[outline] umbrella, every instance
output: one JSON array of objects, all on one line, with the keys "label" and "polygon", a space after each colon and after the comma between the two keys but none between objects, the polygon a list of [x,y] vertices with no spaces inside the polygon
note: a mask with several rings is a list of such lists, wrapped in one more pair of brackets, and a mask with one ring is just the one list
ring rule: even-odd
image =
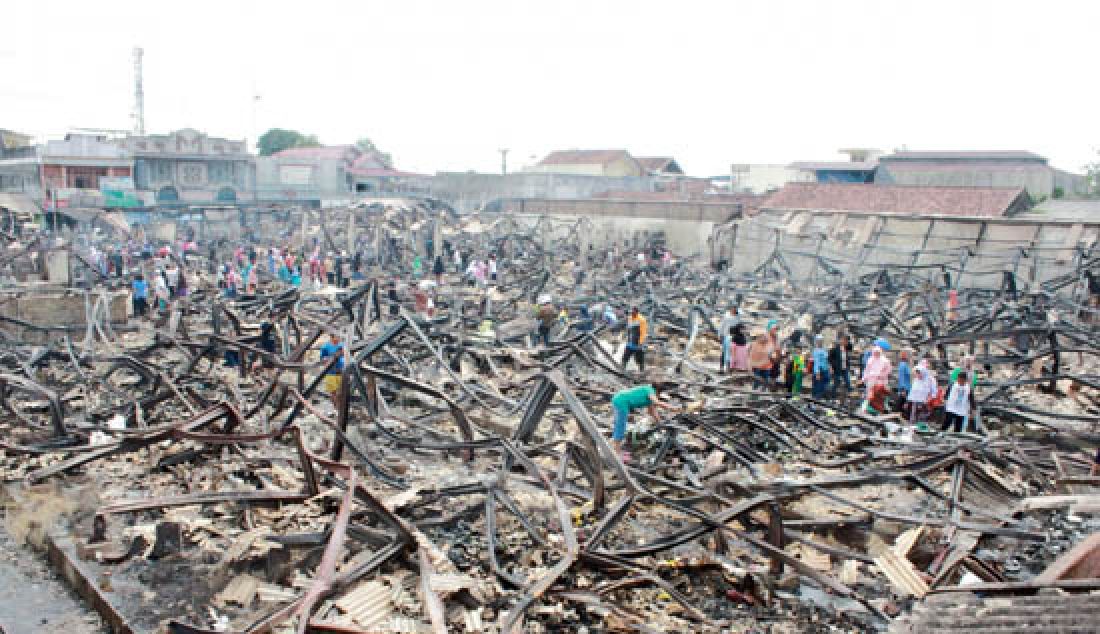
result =
[{"label": "umbrella", "polygon": [[888,341],[883,338],[877,338],[873,343],[877,346],[881,348],[885,351],[891,350],[891,347]]}]

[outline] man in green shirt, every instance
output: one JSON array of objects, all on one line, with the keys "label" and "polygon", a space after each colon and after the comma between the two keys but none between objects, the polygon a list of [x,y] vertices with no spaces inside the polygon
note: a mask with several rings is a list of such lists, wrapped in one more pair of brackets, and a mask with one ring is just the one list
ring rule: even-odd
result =
[{"label": "man in green shirt", "polygon": [[654,419],[658,419],[657,409],[675,409],[675,406],[660,400],[658,393],[659,386],[645,384],[619,391],[612,397],[611,402],[615,414],[611,445],[619,452],[624,461],[631,459],[627,452],[623,452],[621,448],[630,414],[635,410],[647,408]]}]

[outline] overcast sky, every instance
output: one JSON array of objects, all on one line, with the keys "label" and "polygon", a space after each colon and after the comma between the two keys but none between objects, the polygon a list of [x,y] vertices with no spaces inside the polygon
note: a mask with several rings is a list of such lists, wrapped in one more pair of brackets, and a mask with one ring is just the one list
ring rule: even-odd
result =
[{"label": "overcast sky", "polygon": [[143,46],[146,131],[160,133],[183,127],[249,140],[270,126],[298,129],[333,145],[368,135],[406,170],[500,170],[499,148],[510,148],[509,165],[515,169],[556,148],[626,148],[636,155],[673,155],[691,175],[726,174],[729,164],[834,159],[839,147],[934,149],[1026,149],[1042,153],[1059,167],[1076,170],[1095,156],[1100,137],[1096,48],[1100,1],[1065,1],[733,1],[458,1],[193,0],[189,2],[53,0],[5,3],[0,39],[0,126],[52,138],[72,127],[130,128],[133,98],[131,50]]}]

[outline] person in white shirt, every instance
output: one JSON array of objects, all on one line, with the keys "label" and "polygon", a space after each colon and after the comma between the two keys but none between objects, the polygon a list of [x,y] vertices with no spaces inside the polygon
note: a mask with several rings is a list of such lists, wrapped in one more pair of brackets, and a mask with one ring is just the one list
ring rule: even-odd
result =
[{"label": "person in white shirt", "polygon": [[168,288],[172,295],[175,296],[178,288],[179,275],[179,271],[174,265],[170,265],[165,271],[166,275],[166,280]]},{"label": "person in white shirt", "polygon": [[927,404],[934,395],[937,389],[934,378],[928,368],[926,360],[915,366],[910,390],[907,396],[907,404],[910,424],[913,424],[927,416]]},{"label": "person in white shirt", "polygon": [[945,419],[943,428],[945,432],[951,426],[957,434],[964,431],[964,421],[969,415],[971,390],[968,373],[964,372],[958,372],[955,383],[951,385],[945,404]]}]

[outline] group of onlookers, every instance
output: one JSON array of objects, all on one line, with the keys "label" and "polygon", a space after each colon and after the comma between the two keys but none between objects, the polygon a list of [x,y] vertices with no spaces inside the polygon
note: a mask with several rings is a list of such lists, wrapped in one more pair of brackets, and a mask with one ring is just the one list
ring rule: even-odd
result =
[{"label": "group of onlookers", "polygon": [[962,363],[951,371],[948,383],[941,391],[927,358],[913,366],[908,349],[898,351],[896,369],[888,354],[890,344],[881,338],[870,343],[859,358],[855,358],[853,342],[847,334],[841,334],[827,347],[823,335],[815,335],[808,355],[800,341],[813,329],[812,318],[798,321],[790,336],[780,339],[778,319],[768,320],[765,331],[750,340],[737,308],[732,305],[717,326],[721,340],[720,373],[738,371],[751,373],[753,390],[783,391],[799,397],[808,377],[814,399],[837,398],[838,394],[852,392],[852,375],[855,368],[858,383],[863,389],[861,409],[875,415],[899,410],[910,423],[921,425],[942,407],[944,415],[944,430],[967,431],[971,417],[977,378],[972,357],[965,358]]}]

